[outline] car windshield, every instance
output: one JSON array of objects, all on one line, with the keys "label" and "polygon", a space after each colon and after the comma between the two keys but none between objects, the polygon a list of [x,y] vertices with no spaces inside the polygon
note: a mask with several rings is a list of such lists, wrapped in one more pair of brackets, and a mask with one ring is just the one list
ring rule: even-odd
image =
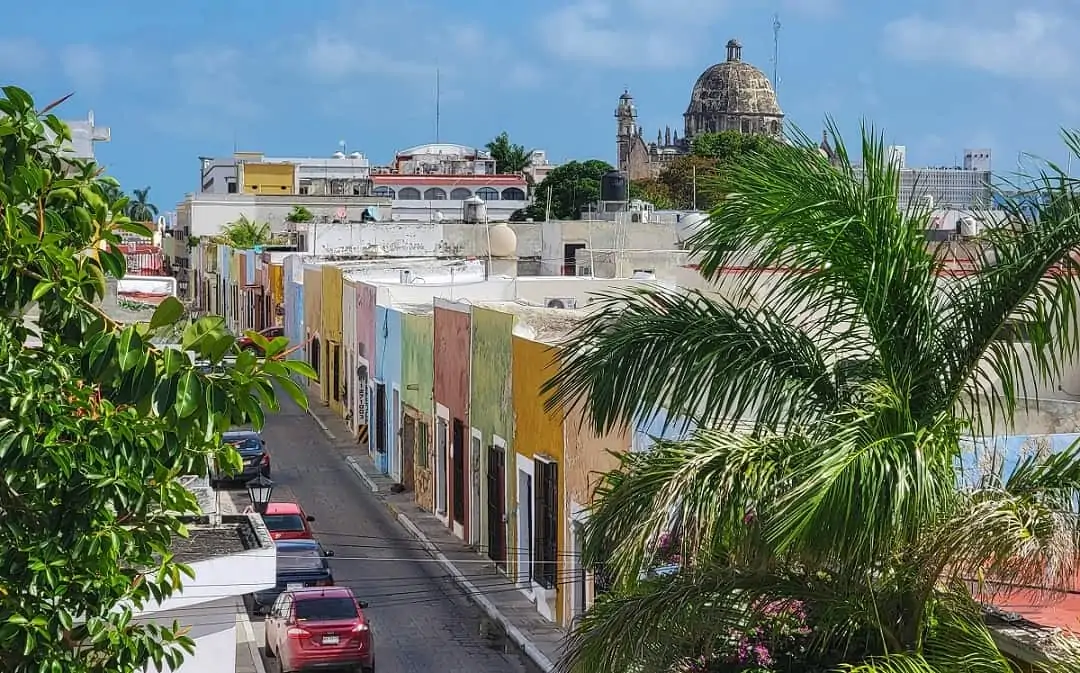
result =
[{"label": "car windshield", "polygon": [[320,569],[324,567],[324,560],[321,554],[317,550],[311,549],[304,549],[300,550],[292,550],[278,554],[277,563],[278,570],[303,570]]},{"label": "car windshield", "polygon": [[264,522],[270,531],[302,531],[306,529],[304,521],[302,517],[296,514],[268,514],[263,516]]},{"label": "car windshield", "polygon": [[262,446],[260,441],[256,436],[248,437],[226,438],[225,442],[235,447],[239,453],[256,453],[261,452]]},{"label": "car windshield", "polygon": [[296,602],[295,612],[297,620],[324,621],[354,619],[358,617],[357,606],[351,598],[339,597],[306,598]]}]

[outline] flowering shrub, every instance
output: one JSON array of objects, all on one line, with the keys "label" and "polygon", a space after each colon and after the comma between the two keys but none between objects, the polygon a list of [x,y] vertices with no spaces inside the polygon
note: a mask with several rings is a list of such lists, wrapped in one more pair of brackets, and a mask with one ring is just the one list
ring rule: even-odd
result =
[{"label": "flowering shrub", "polygon": [[670,533],[663,533],[658,538],[656,546],[656,560],[655,564],[658,566],[675,565],[681,564],[682,558],[680,552],[680,543],[677,537]]},{"label": "flowering shrub", "polygon": [[716,643],[714,652],[710,655],[702,655],[687,660],[678,668],[681,673],[789,673],[804,670],[796,666],[804,657],[811,632],[803,602],[795,600],[776,600],[760,606],[759,616],[741,629],[728,634]]}]

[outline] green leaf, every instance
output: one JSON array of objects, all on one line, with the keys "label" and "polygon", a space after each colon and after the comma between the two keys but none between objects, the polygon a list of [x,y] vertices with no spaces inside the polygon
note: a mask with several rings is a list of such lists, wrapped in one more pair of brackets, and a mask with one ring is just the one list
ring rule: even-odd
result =
[{"label": "green leaf", "polygon": [[312,367],[308,363],[301,360],[281,360],[280,363],[290,371],[312,380],[316,379],[318,375]]},{"label": "green leaf", "polygon": [[302,409],[306,410],[308,407],[308,399],[304,390],[293,379],[286,377],[276,378],[276,383],[282,387],[293,401]]},{"label": "green leaf", "polygon": [[188,370],[181,377],[178,384],[176,398],[176,413],[179,418],[186,418],[195,413],[202,399],[202,385],[199,376],[192,370]]},{"label": "green leaf", "polygon": [[152,229],[140,222],[128,221],[121,224],[118,228],[122,230],[139,236],[143,236],[149,238],[153,237],[154,233]]},{"label": "green leaf", "polygon": [[38,301],[51,290],[56,287],[56,283],[52,281],[46,281],[42,280],[36,285],[32,294],[31,301]]},{"label": "green leaf", "polygon": [[169,296],[162,301],[155,310],[149,324],[152,330],[168,325],[174,324],[184,316],[185,309],[181,301],[173,296]]},{"label": "green leaf", "polygon": [[125,372],[134,368],[145,358],[145,354],[143,342],[136,329],[129,327],[123,331],[121,335],[118,352],[118,357],[120,369]]}]

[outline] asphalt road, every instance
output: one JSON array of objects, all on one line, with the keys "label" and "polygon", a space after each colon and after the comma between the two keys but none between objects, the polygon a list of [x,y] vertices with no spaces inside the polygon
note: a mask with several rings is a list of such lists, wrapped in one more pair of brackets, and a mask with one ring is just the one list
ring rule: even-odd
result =
[{"label": "asphalt road", "polygon": [[[346,465],[340,451],[334,448],[312,419],[283,394],[281,413],[268,415],[263,433],[272,457],[273,501],[296,501],[317,520],[312,524],[318,539],[336,554],[331,562],[337,584],[350,586],[358,597],[369,602],[366,614],[370,617],[375,638],[376,668],[379,673],[519,673],[526,671],[517,653],[505,653],[481,633],[482,614],[451,581],[447,574],[391,516],[385,507]],[[265,642],[261,617],[252,618],[257,643]],[[233,494],[239,500],[247,500],[241,490]]]}]

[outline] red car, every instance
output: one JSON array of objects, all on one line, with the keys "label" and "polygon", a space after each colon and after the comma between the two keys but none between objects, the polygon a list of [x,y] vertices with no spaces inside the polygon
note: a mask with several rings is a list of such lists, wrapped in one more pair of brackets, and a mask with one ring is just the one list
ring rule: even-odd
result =
[{"label": "red car", "polygon": [[290,502],[272,502],[267,504],[266,512],[262,516],[273,540],[310,539],[314,538],[310,523],[316,521],[313,516],[306,515],[299,504]]},{"label": "red car", "polygon": [[[257,333],[269,340],[284,336],[284,327],[278,326],[264,329]],[[243,336],[237,339],[237,346],[242,350],[251,350],[259,353],[261,350],[250,337]]]},{"label": "red car", "polygon": [[326,587],[298,589],[283,592],[274,603],[265,620],[265,656],[279,660],[279,670],[286,672],[327,669],[340,667],[366,673],[374,673],[373,638],[369,623],[362,610],[368,605],[356,599],[349,587]]}]

